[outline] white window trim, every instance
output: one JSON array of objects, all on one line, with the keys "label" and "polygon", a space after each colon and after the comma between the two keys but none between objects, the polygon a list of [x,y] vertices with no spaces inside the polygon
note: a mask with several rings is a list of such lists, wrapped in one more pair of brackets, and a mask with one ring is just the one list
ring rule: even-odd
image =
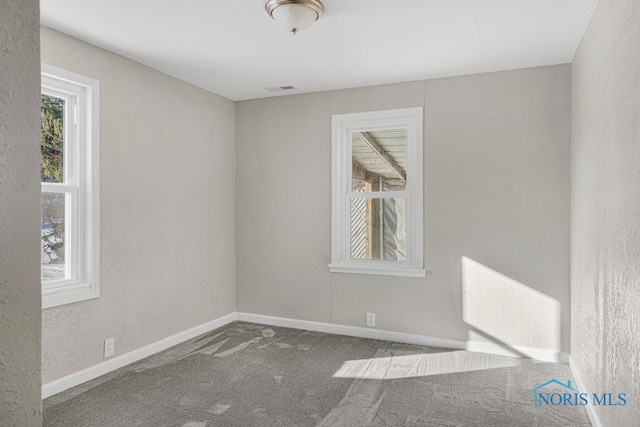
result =
[{"label": "white window trim", "polygon": [[[411,277],[425,277],[423,247],[423,107],[336,115],[332,115],[332,261],[329,265],[330,272]],[[358,131],[393,129],[408,128],[407,207],[407,261],[351,260],[349,254],[349,204],[346,199],[351,191],[352,160],[351,151],[352,140],[351,134]],[[393,192],[385,192],[384,197],[393,197]]]},{"label": "white window trim", "polygon": [[100,133],[99,128],[99,81],[52,65],[42,64],[42,92],[67,91],[77,96],[77,105],[74,112],[74,121],[80,124],[75,133],[76,142],[67,155],[74,156],[77,161],[70,167],[79,166],[79,170],[65,169],[65,174],[72,174],[75,178],[76,189],[64,184],[42,183],[42,189],[51,192],[69,192],[76,201],[70,214],[72,226],[79,241],[71,245],[72,252],[70,266],[75,271],[73,279],[50,282],[42,286],[42,308],[48,308],[90,299],[98,297],[100,292],[99,279],[99,235],[100,229],[99,214],[100,210],[99,199],[99,137]]}]

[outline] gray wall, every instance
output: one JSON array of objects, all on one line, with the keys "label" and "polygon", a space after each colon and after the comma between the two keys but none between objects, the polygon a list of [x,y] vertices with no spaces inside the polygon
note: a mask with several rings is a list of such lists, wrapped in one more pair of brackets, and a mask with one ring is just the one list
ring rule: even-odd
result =
[{"label": "gray wall", "polygon": [[0,5],[0,123],[0,425],[37,426],[41,420],[40,383],[40,341],[41,293],[39,273],[40,174],[39,167],[39,115],[40,101],[39,2],[35,0],[3,0]]},{"label": "gray wall", "polygon": [[42,327],[43,379],[45,383],[101,362],[103,340],[114,337],[117,356],[235,311],[235,248],[234,239],[235,217],[234,205],[235,193],[235,103],[175,79],[132,61],[43,27],[42,32],[42,61],[100,80],[101,86],[101,296],[96,299],[44,310]]},{"label": "gray wall", "polygon": [[572,128],[571,299],[572,307],[571,350],[573,359],[588,389],[599,392],[626,392],[631,396],[626,408],[595,408],[604,426],[637,426],[640,419],[640,217],[640,41],[640,3],[636,0],[601,0],[572,65]]},{"label": "gray wall", "polygon": [[[569,237],[570,67],[565,65],[239,102],[237,106],[237,311],[358,326],[365,326],[365,311],[377,312],[377,328],[442,337],[478,340],[563,351],[569,350]],[[330,253],[331,114],[420,106],[425,106],[425,265],[428,272],[425,279],[398,278],[328,273]],[[503,299],[509,309],[480,325],[475,320],[492,315],[496,300],[477,299],[481,286]],[[475,278],[466,285],[475,287],[463,293],[462,256],[475,261],[469,269]],[[489,288],[490,282],[499,283],[499,290]]]}]

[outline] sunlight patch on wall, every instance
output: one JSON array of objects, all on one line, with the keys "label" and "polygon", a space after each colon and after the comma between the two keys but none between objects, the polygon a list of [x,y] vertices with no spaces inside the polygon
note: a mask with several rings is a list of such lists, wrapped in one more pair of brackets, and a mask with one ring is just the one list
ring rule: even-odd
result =
[{"label": "sunlight patch on wall", "polygon": [[560,351],[561,341],[561,305],[557,300],[466,257],[462,257],[463,319],[467,324],[476,329],[478,333],[470,331],[469,339],[475,341],[488,341],[509,346],[521,346]]}]

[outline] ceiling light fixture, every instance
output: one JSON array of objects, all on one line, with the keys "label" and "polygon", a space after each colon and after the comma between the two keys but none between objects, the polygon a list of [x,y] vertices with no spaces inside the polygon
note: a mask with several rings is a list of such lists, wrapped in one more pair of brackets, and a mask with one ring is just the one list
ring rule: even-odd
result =
[{"label": "ceiling light fixture", "polygon": [[324,11],[324,7],[320,0],[269,0],[265,5],[265,10],[275,21],[284,26],[292,33],[295,34],[310,27],[314,22],[320,18]]}]

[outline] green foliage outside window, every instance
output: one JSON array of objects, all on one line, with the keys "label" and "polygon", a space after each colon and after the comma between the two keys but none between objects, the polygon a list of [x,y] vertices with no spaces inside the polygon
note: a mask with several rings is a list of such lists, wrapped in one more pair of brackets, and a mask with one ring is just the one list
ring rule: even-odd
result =
[{"label": "green foliage outside window", "polygon": [[42,94],[41,99],[41,174],[42,182],[54,182],[59,183],[63,182],[63,156],[64,134],[64,100],[53,96]]}]

